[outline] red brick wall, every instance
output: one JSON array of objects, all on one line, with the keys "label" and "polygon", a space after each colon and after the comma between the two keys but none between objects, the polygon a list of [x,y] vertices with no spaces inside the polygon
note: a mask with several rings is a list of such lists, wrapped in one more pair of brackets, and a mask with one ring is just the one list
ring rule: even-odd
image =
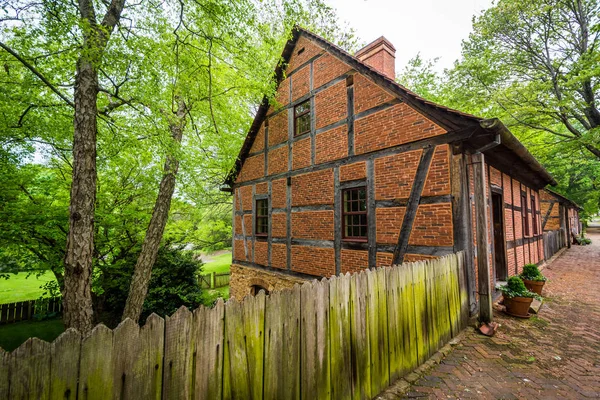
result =
[{"label": "red brick wall", "polygon": [[[236,210],[252,210],[252,186],[244,186],[238,189],[239,196],[236,196],[235,200],[236,204]],[[240,206],[240,197],[242,204]]]},{"label": "red brick wall", "polygon": [[305,66],[296,72],[292,77],[292,101],[294,101],[307,94],[308,94],[309,90],[310,66]]},{"label": "red brick wall", "polygon": [[340,180],[341,182],[353,180],[357,180],[366,178],[366,162],[358,162],[352,164],[344,165],[340,167]]},{"label": "red brick wall", "polygon": [[448,145],[441,145],[436,147],[426,179],[422,194],[422,196],[437,196],[450,194],[450,160],[449,158],[450,154]]},{"label": "red brick wall", "polygon": [[352,68],[333,56],[328,54],[325,54],[318,58],[314,63],[314,71],[313,84],[315,89],[320,87],[325,84],[349,71]]},{"label": "red brick wall", "polygon": [[257,264],[267,266],[268,264],[268,243],[265,241],[260,241],[256,240],[254,244],[254,263]]},{"label": "red brick wall", "polygon": [[268,184],[267,182],[264,182],[256,184],[255,189],[255,193],[258,194],[267,194],[268,192]]},{"label": "red brick wall", "polygon": [[434,259],[438,258],[439,257],[434,256],[419,254],[406,254],[404,258],[404,262],[409,262],[422,261]]},{"label": "red brick wall", "polygon": [[[311,165],[311,137],[306,138],[295,142],[292,151],[292,169],[298,169],[307,167]],[[287,152],[287,147],[285,149]],[[287,170],[287,164],[286,167]]]},{"label": "red brick wall", "polygon": [[296,239],[331,240],[333,240],[334,236],[334,211],[308,211],[304,212],[292,212],[292,237]]},{"label": "red brick wall", "polygon": [[421,156],[422,150],[413,151],[375,159],[375,200],[408,199],[413,183],[413,182],[419,162]]},{"label": "red brick wall", "polygon": [[272,180],[272,195],[271,193],[272,208],[286,208],[286,198],[287,186],[286,179]]},{"label": "red brick wall", "polygon": [[255,153],[264,150],[264,142],[265,130],[264,123],[262,123],[260,128],[255,139],[251,148],[250,153]]},{"label": "red brick wall", "polygon": [[275,97],[275,101],[270,105],[268,112],[270,114],[276,110],[289,104],[290,100],[290,96],[289,87],[290,79],[286,78],[279,84],[277,92]]},{"label": "red brick wall", "polygon": [[401,103],[373,114],[360,118],[355,121],[355,154],[361,154],[394,146],[427,138],[446,133],[443,129],[433,123],[420,114],[405,103]]},{"label": "red brick wall", "polygon": [[316,205],[327,204],[333,204],[333,170],[329,169],[327,170],[304,174],[292,177],[292,206]]},{"label": "red brick wall", "polygon": [[246,258],[245,254],[244,245],[244,241],[242,240],[234,240],[234,251],[233,253],[236,260],[248,261],[249,263],[252,259],[252,243],[251,241],[247,241],[248,254],[248,258]]},{"label": "red brick wall", "polygon": [[272,264],[270,265],[274,268],[285,269],[287,268],[287,245],[283,244],[273,243],[271,251],[271,260]]},{"label": "red brick wall", "polygon": [[342,126],[325,131],[316,135],[316,163],[318,164],[346,157],[348,153],[348,139],[347,126],[343,124]]},{"label": "red brick wall", "polygon": [[242,230],[241,217],[242,216],[236,215],[234,219],[234,233],[237,235],[241,235],[243,234]]},{"label": "red brick wall", "polygon": [[273,238],[285,238],[287,235],[287,214],[280,212],[272,214],[271,223],[272,231],[271,233]]},{"label": "red brick wall", "polygon": [[380,208],[376,209],[376,242],[382,244],[389,244],[393,245],[397,244],[400,231],[406,209],[405,207],[391,207],[389,208]]},{"label": "red brick wall", "polygon": [[391,253],[378,252],[376,255],[376,266],[378,267],[387,266],[391,266],[393,261],[393,254]]},{"label": "red brick wall", "polygon": [[249,157],[245,160],[244,165],[237,178],[237,182],[244,182],[260,178],[264,176],[264,156],[261,154],[255,156]]},{"label": "red brick wall", "polygon": [[418,207],[409,241],[409,245],[438,246],[453,246],[452,208],[450,203],[443,203],[439,204],[423,204]]},{"label": "red brick wall", "polygon": [[335,274],[335,256],[333,248],[323,248],[310,246],[292,245],[292,271],[300,272],[318,276],[329,277]]},{"label": "red brick wall", "polygon": [[369,263],[368,260],[368,251],[341,249],[341,273],[345,273],[347,272],[352,273],[361,271],[368,268]]},{"label": "red brick wall", "polygon": [[269,150],[268,159],[268,174],[271,175],[280,173],[284,172],[288,170],[288,150],[287,146],[282,146],[284,147],[279,147],[273,150]]},{"label": "red brick wall", "polygon": [[392,95],[377,85],[372,81],[370,79],[359,74],[354,74],[354,110],[356,114],[370,109],[385,103],[394,99]]},{"label": "red brick wall", "polygon": [[316,129],[319,129],[339,121],[347,117],[347,91],[345,81],[342,81],[320,92],[315,95],[315,119]]},{"label": "red brick wall", "polygon": [[285,110],[280,112],[273,117],[269,119],[268,142],[269,146],[273,146],[288,140],[288,112]]},{"label": "red brick wall", "polygon": [[[287,71],[293,71],[306,62],[323,51],[323,49],[310,40],[305,37],[300,37],[297,43],[293,53],[288,64]],[[305,49],[302,51],[300,50]]]}]

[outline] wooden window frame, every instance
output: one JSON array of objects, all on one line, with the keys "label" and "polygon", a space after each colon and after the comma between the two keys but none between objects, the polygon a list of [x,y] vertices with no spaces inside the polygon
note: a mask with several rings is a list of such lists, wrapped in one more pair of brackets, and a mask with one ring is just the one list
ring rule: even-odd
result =
[{"label": "wooden window frame", "polygon": [[[254,215],[255,220],[254,235],[257,237],[268,237],[269,223],[270,223],[268,211],[269,205],[269,198],[256,198],[255,201],[255,217]],[[258,232],[258,227],[264,225],[258,223],[264,220],[266,220],[266,232]],[[263,215],[259,215],[259,207],[259,203],[261,203],[264,202],[265,206],[260,208],[265,209],[266,213]]]},{"label": "wooden window frame", "polygon": [[527,197],[526,193],[521,193],[522,217],[523,233],[523,237],[527,237],[530,236],[529,223],[528,212]]},{"label": "wooden window frame", "polygon": [[[348,242],[368,242],[368,223],[369,219],[368,206],[368,196],[367,185],[363,186],[359,186],[346,188],[342,189],[341,198],[341,208],[342,230],[342,240]],[[346,215],[366,215],[366,236],[346,236]],[[356,191],[359,190],[365,190],[365,211],[345,211],[345,203],[344,196],[346,192]]]},{"label": "wooden window frame", "polygon": [[531,196],[531,200],[532,218],[532,229],[533,235],[538,235],[538,225],[537,227],[538,222],[536,210],[535,196]]},{"label": "wooden window frame", "polygon": [[[306,134],[311,132],[310,122],[309,126],[308,130],[298,133],[297,130],[297,123],[299,118],[304,116],[308,114],[309,116],[309,121],[310,121],[310,117],[312,110],[310,99],[307,100],[302,102],[294,106],[294,119],[293,130],[294,128],[293,136],[296,137]],[[308,110],[304,111],[299,114],[297,114],[297,108],[308,103]]]}]

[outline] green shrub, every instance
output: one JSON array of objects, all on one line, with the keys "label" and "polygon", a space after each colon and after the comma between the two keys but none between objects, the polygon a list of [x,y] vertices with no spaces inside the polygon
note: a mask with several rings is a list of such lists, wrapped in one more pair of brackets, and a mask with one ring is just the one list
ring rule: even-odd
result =
[{"label": "green shrub", "polygon": [[513,276],[508,279],[507,285],[498,286],[497,288],[502,291],[504,297],[507,298],[520,297],[524,297],[539,298],[540,296],[534,293],[529,291],[525,286],[522,280],[519,276]]},{"label": "green shrub", "polygon": [[543,276],[538,267],[536,264],[527,264],[523,267],[523,271],[520,275],[521,279],[525,280],[536,281],[546,281],[546,277]]},{"label": "green shrub", "polygon": [[[163,317],[172,314],[183,305],[192,310],[203,304],[212,303],[213,299],[199,287],[197,275],[201,270],[202,263],[193,256],[192,252],[178,248],[162,246],[159,251],[157,259],[154,265],[148,291],[139,322],[143,324],[145,320],[151,313],[155,313]],[[96,293],[95,300],[95,308],[99,321],[110,327],[116,326],[120,321],[127,297],[137,254],[133,254],[117,268],[113,268],[104,272],[101,278],[102,293]]]}]

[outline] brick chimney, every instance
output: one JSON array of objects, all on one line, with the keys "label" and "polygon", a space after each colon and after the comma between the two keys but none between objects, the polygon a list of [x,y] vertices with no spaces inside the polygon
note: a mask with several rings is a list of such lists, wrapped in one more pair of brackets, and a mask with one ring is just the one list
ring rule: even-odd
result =
[{"label": "brick chimney", "polygon": [[395,48],[387,39],[382,36],[358,51],[355,55],[358,59],[391,79],[395,79]]}]

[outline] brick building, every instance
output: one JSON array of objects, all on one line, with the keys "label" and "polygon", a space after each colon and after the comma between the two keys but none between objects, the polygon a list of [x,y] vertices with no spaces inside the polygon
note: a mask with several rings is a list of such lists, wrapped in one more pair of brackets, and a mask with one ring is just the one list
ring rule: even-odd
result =
[{"label": "brick building", "polygon": [[384,38],[377,39],[353,56],[318,36],[298,27],[283,51],[282,62],[276,69],[278,88],[274,101],[263,100],[236,163],[226,182],[233,194],[234,210],[233,263],[231,269],[231,295],[240,298],[259,289],[276,290],[309,279],[440,256],[462,250],[467,253],[471,306],[476,302],[478,271],[477,253],[488,255],[482,271],[488,271],[491,285],[519,272],[525,263],[543,261],[540,190],[555,181],[498,119],[486,120],[435,104],[420,97],[395,82],[394,47]]},{"label": "brick building", "polygon": [[569,199],[547,188],[540,192],[541,202],[542,228],[544,232],[560,231],[565,243],[570,247],[573,240],[572,236],[581,234],[582,228],[579,218],[579,213],[581,207]]}]

